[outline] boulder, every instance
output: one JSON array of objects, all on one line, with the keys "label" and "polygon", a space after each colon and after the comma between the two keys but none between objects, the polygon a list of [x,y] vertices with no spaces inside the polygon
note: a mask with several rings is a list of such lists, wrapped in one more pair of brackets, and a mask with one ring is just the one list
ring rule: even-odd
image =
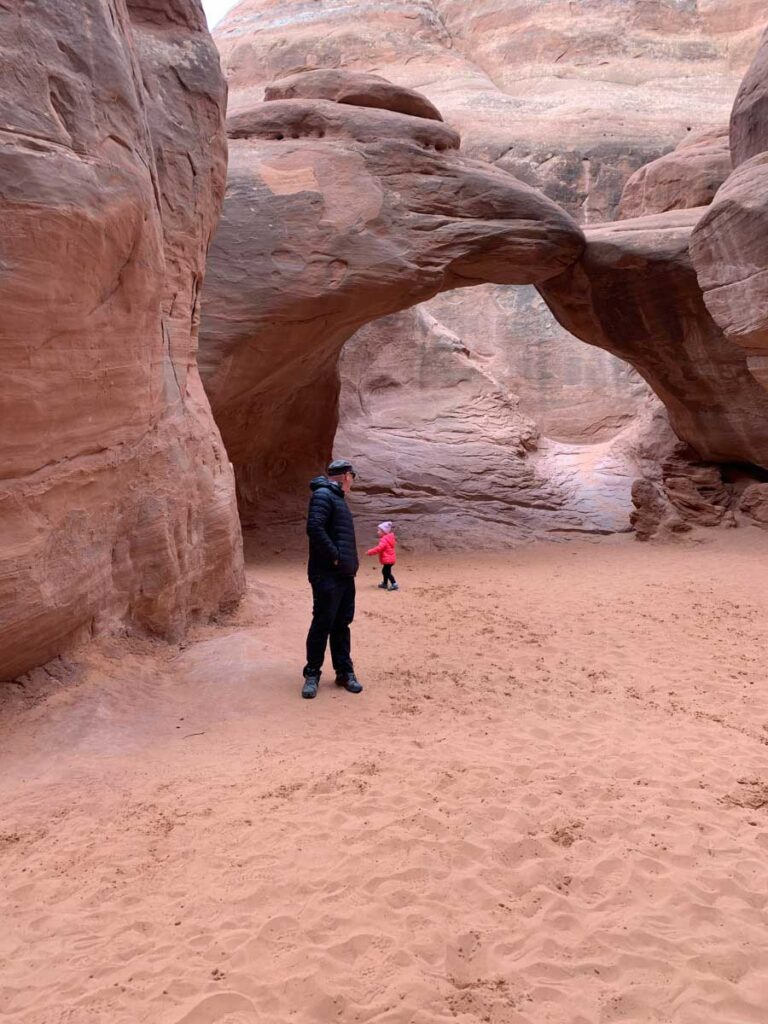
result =
[{"label": "boulder", "polygon": [[707,308],[732,343],[744,350],[748,367],[757,381],[768,389],[768,210],[768,151],[741,163],[720,189],[711,207],[695,228],[691,241],[690,251]]},{"label": "boulder", "polygon": [[631,175],[625,184],[618,212],[618,218],[630,218],[673,210],[706,206],[711,203],[718,189],[732,171],[728,132],[725,128],[701,132],[686,137],[673,151],[645,165]]},{"label": "boulder", "polygon": [[325,99],[342,104],[389,110],[412,116],[441,121],[442,116],[435,106],[424,96],[414,90],[395,85],[379,75],[351,72],[328,68],[296,74],[272,83],[265,88],[264,100],[293,99]]},{"label": "boulder", "polygon": [[732,109],[730,123],[730,142],[734,167],[738,167],[746,161],[768,150],[768,29],[766,29],[756,53],[740,85]]},{"label": "boulder", "polygon": [[742,493],[739,508],[740,512],[751,520],[754,524],[764,528],[768,528],[768,483],[752,483],[747,486]]},{"label": "boulder", "polygon": [[662,491],[653,481],[643,478],[639,478],[632,483],[631,496],[633,508],[630,514],[630,522],[637,541],[645,542],[658,536],[670,533],[677,534],[685,532],[689,529],[678,516],[672,513]]}]

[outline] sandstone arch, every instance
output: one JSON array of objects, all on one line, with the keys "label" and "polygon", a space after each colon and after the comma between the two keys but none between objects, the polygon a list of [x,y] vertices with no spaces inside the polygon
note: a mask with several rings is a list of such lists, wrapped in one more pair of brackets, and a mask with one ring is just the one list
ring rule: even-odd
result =
[{"label": "sandstone arch", "polygon": [[[310,73],[298,99],[268,101],[230,117],[231,171],[220,231],[211,249],[201,345],[201,370],[217,421],[235,466],[246,520],[258,509],[270,509],[272,495],[299,489],[329,452],[336,424],[336,362],[342,344],[362,323],[420,302],[441,290],[486,281],[508,284],[534,283],[561,323],[577,337],[623,358],[637,368],[666,405],[676,431],[702,458],[768,464],[766,397],[749,372],[743,352],[726,338],[706,309],[689,254],[690,235],[703,210],[680,211],[588,228],[586,250],[580,228],[553,203],[499,170],[461,157],[455,132],[435,120],[314,99]],[[351,75],[350,91],[366,88]]]},{"label": "sandstone arch", "polygon": [[[237,475],[241,508],[246,520],[255,508],[269,508],[272,495],[305,489],[307,475],[328,455],[336,426],[337,360],[344,342],[365,322],[413,305],[445,290],[489,281],[504,284],[538,283],[559,273],[576,259],[584,245],[581,230],[555,203],[500,170],[461,156],[458,134],[436,119],[306,97],[313,91],[311,74],[300,98],[269,101],[229,118],[230,170],[221,224],[209,254],[201,337],[200,366],[207,393]],[[419,109],[406,91],[389,86],[388,103]],[[370,76],[346,76],[357,97],[370,87]],[[324,81],[315,90],[327,94]]]}]

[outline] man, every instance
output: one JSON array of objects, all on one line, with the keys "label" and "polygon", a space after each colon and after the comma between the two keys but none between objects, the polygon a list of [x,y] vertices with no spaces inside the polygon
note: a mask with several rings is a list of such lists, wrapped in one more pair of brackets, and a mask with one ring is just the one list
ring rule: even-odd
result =
[{"label": "man", "polygon": [[306,643],[307,653],[302,698],[309,699],[316,697],[327,643],[330,637],[331,656],[337,684],[351,693],[359,693],[364,689],[355,676],[351,655],[350,625],[354,619],[355,601],[355,576],[359,566],[353,518],[346,500],[356,474],[349,460],[339,459],[329,463],[326,476],[317,477],[310,482],[311,495],[306,526],[309,543],[308,573],[313,595],[313,616]]}]

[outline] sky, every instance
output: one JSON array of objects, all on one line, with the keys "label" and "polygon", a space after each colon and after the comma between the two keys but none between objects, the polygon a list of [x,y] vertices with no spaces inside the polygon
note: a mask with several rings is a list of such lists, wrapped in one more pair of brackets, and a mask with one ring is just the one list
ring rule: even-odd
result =
[{"label": "sky", "polygon": [[213,28],[217,23],[235,4],[236,0],[202,0],[203,5],[208,21],[209,27]]}]

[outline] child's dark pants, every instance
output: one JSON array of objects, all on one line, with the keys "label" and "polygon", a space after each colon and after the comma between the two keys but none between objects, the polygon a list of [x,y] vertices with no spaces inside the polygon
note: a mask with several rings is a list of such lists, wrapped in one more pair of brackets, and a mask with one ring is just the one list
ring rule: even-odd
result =
[{"label": "child's dark pants", "polygon": [[394,585],[396,581],[392,573],[392,565],[386,564],[382,566],[383,581],[385,585]]}]

